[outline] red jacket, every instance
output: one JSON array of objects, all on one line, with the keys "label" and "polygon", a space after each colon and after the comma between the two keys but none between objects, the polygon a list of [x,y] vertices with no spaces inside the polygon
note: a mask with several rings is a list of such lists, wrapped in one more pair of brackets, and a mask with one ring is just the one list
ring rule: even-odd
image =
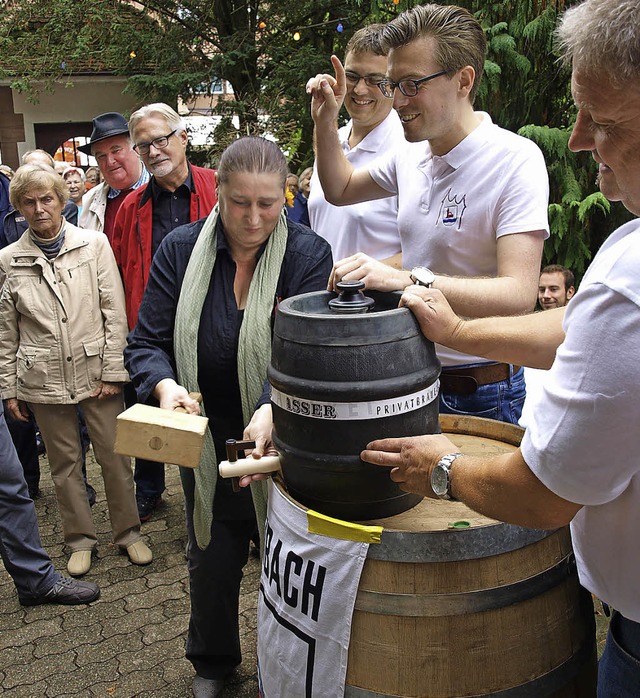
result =
[{"label": "red jacket", "polygon": [[[145,186],[140,187],[129,194],[120,207],[115,220],[112,245],[118,266],[121,272],[124,286],[128,324],[131,330],[136,325],[138,311],[148,279],[152,256],[152,211],[151,182]],[[216,171],[190,165],[194,188],[191,194],[190,223],[207,216],[216,204]]]}]

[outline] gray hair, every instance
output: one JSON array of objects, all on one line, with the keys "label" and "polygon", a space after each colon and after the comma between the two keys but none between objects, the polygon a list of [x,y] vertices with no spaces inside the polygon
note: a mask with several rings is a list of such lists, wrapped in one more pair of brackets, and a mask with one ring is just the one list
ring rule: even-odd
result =
[{"label": "gray hair", "polygon": [[9,190],[10,202],[14,208],[20,211],[24,197],[34,191],[45,191],[51,189],[56,195],[64,207],[69,198],[69,192],[66,183],[55,170],[44,165],[38,164],[26,164],[17,169],[11,181]]},{"label": "gray hair", "polygon": [[55,161],[51,154],[44,150],[39,148],[29,150],[24,153],[21,159],[22,164],[32,164],[28,161],[30,161],[32,155],[36,155],[37,159],[43,159],[48,161],[51,167],[55,169]]},{"label": "gray hair", "polygon": [[562,61],[567,65],[577,66],[588,74],[600,76],[604,74],[617,88],[631,84],[637,89],[637,82],[640,71],[640,3],[636,0],[586,0],[580,4],[567,10],[564,14],[556,31],[556,45]]},{"label": "gray hair", "polygon": [[238,139],[226,148],[222,154],[217,170],[217,178],[218,184],[225,184],[233,173],[255,173],[260,174],[267,173],[277,175],[284,191],[286,179],[289,173],[286,159],[279,147],[270,140],[260,137],[245,136]]},{"label": "gray hair", "polygon": [[473,104],[484,70],[484,60],[487,46],[485,34],[481,26],[474,16],[465,9],[454,5],[423,4],[405,11],[385,26],[382,35],[382,47],[387,51],[404,46],[419,38],[433,38],[436,42],[436,61],[443,70],[456,71],[469,65],[475,70],[475,79],[469,95],[470,100]]},{"label": "gray hair", "polygon": [[131,114],[128,124],[130,134],[133,134],[133,131],[140,122],[142,120],[149,117],[157,116],[165,120],[169,128],[181,131],[186,130],[186,125],[184,121],[177,112],[168,105],[164,103],[151,103],[140,108]]}]

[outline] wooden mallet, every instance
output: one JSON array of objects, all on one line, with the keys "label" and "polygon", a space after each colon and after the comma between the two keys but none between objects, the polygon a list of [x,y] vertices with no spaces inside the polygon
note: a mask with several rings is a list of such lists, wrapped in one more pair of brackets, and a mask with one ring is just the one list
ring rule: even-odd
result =
[{"label": "wooden mallet", "polygon": [[[124,455],[164,463],[171,463],[185,467],[198,468],[209,418],[197,415],[187,414],[183,407],[169,410],[138,403],[124,411],[117,418],[114,452]],[[203,397],[198,393],[190,393],[191,398],[200,402]]]}]

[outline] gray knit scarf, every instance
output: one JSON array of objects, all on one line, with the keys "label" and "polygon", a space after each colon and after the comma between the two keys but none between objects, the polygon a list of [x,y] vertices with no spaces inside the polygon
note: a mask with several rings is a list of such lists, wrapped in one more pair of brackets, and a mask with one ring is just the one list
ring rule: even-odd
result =
[{"label": "gray knit scarf", "polygon": [[[283,211],[275,229],[270,236],[252,277],[240,332],[237,362],[244,424],[250,421],[262,392],[271,355],[271,317],[277,284],[288,238],[287,218]],[[208,217],[197,239],[186,270],[177,306],[174,333],[174,346],[178,382],[190,392],[199,392],[197,346],[200,320],[217,254],[216,231],[219,209],[217,204]],[[217,478],[217,460],[211,433],[207,430],[199,468],[195,469],[194,527],[197,544],[203,551],[210,542],[214,500]],[[266,482],[256,482],[251,485],[258,526],[263,530],[266,513]],[[205,417],[204,406],[200,411]]]}]

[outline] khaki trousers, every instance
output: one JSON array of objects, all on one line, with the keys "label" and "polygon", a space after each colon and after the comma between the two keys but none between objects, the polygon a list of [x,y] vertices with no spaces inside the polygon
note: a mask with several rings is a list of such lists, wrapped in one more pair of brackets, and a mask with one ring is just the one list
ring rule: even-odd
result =
[{"label": "khaki trousers", "polygon": [[[96,531],[92,518],[81,470],[82,452],[76,408],[75,404],[67,405],[28,403],[38,423],[46,448],[64,532],[64,540],[71,552],[96,548],[97,543]],[[101,468],[105,489],[114,543],[125,548],[140,538],[140,523],[134,493],[133,479],[130,458],[114,453],[116,416],[125,409],[122,394],[106,399],[89,398],[79,403],[83,412],[96,460]]]}]

